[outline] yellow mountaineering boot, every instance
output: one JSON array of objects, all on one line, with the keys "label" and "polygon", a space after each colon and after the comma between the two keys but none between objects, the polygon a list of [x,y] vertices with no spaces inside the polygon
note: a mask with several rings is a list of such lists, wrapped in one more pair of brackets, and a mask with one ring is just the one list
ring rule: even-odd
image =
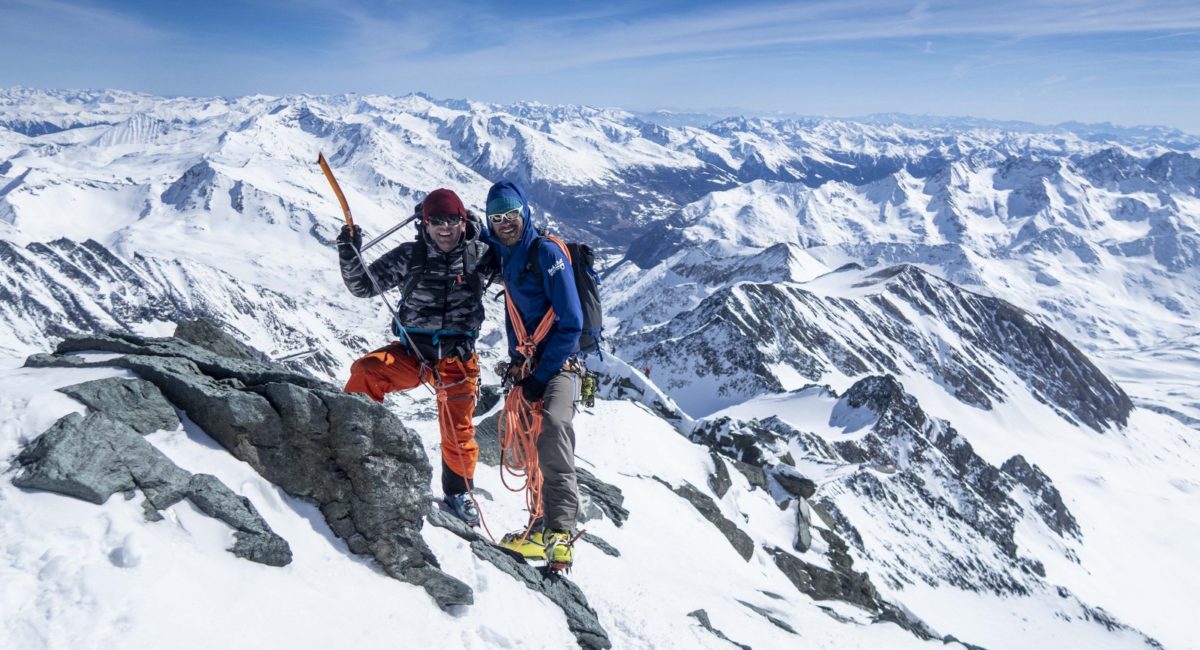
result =
[{"label": "yellow mountaineering boot", "polygon": [[545,532],[544,537],[545,546],[544,555],[551,570],[558,571],[569,569],[573,560],[573,551],[572,536],[569,531],[552,530]]},{"label": "yellow mountaineering boot", "polygon": [[499,542],[500,547],[516,552],[528,559],[546,560],[546,547],[543,539],[544,531],[531,531],[523,541],[524,530],[505,534]]}]

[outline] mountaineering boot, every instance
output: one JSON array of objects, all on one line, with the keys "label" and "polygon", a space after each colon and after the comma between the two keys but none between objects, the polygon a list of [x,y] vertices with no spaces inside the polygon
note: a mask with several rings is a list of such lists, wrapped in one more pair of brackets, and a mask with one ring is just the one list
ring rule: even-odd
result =
[{"label": "mountaineering boot", "polygon": [[446,495],[443,500],[447,507],[459,518],[471,526],[478,526],[480,522],[479,514],[473,499],[470,494],[464,493],[453,495]]},{"label": "mountaineering boot", "polygon": [[524,530],[505,534],[499,542],[499,546],[518,553],[527,559],[537,559],[542,560],[546,559],[546,549],[543,539],[544,531],[533,531],[522,541]]},{"label": "mountaineering boot", "polygon": [[573,537],[569,531],[557,530],[549,530],[544,534],[545,550],[545,557],[551,570],[555,572],[569,569],[573,561]]}]

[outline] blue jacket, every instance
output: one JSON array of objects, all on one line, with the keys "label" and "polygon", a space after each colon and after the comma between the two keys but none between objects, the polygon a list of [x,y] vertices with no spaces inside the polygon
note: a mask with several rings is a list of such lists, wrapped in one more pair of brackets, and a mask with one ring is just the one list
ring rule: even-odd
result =
[{"label": "blue jacket", "polygon": [[[571,356],[579,351],[579,340],[583,323],[582,311],[570,260],[558,245],[546,238],[538,239],[527,200],[520,186],[510,181],[501,181],[492,186],[488,194],[489,203],[498,197],[516,199],[520,202],[524,228],[521,240],[512,246],[505,246],[492,234],[490,221],[480,238],[499,252],[507,295],[514,303],[530,337],[549,308],[553,307],[557,319],[536,351],[537,364],[532,374],[536,380],[546,384]],[[516,336],[506,313],[506,324],[510,355],[518,357]],[[537,254],[540,264],[532,265],[532,271],[526,272],[532,254]],[[545,271],[538,277],[538,266]],[[535,239],[539,245],[533,251]]]}]

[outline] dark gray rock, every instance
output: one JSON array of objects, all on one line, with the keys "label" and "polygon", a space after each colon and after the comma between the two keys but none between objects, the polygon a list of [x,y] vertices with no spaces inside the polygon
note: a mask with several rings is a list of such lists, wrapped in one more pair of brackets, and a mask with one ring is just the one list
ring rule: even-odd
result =
[{"label": "dark gray rock", "polygon": [[582,591],[573,583],[560,575],[550,573],[530,565],[524,558],[495,546],[462,521],[438,509],[432,509],[427,517],[430,524],[444,528],[469,542],[474,554],[525,585],[531,590],[540,593],[561,608],[566,618],[568,626],[582,648],[597,650],[611,648],[611,642]]},{"label": "dark gray rock", "polygon": [[788,441],[786,437],[768,428],[753,420],[747,422],[737,421],[726,416],[713,419],[700,421],[691,431],[689,437],[692,441],[705,445],[712,450],[725,455],[734,460],[736,466],[738,462],[760,468],[777,463],[788,453]]},{"label": "dark gray rock", "polygon": [[792,467],[785,465],[778,465],[772,468],[771,476],[783,490],[794,497],[802,499],[811,499],[815,494],[817,486],[814,481],[802,475]]},{"label": "dark gray rock", "polygon": [[500,412],[496,412],[481,420],[476,424],[475,439],[479,447],[478,461],[497,468],[501,461],[498,434]]},{"label": "dark gray rock", "polygon": [[481,384],[479,390],[475,412],[478,414],[488,413],[504,397],[503,392],[500,386],[489,384]]},{"label": "dark gray rock", "polygon": [[714,466],[714,473],[710,475],[708,480],[709,486],[713,491],[717,498],[723,498],[733,484],[727,468],[721,456],[714,451],[710,451],[710,457]]},{"label": "dark gray rock", "polygon": [[19,487],[41,489],[71,496],[101,505],[112,495],[141,487],[152,503],[169,505],[178,501],[186,491],[190,475],[175,465],[131,428],[100,413],[90,413],[86,417],[74,413],[63,417],[25,448],[16,458],[16,464],[21,470],[12,482]]},{"label": "dark gray rock", "polygon": [[764,490],[768,489],[767,475],[761,467],[738,461],[734,461],[733,465],[747,480],[752,487],[756,487]]},{"label": "dark gray rock", "polygon": [[781,571],[798,590],[816,600],[838,600],[856,605],[876,615],[874,621],[893,622],[922,639],[930,639],[935,637],[924,623],[911,617],[899,608],[883,600],[867,574],[854,571],[853,560],[847,552],[849,547],[834,533],[819,528],[819,532],[831,549],[827,555],[833,568],[829,570],[809,563],[781,549],[769,547],[765,548]]},{"label": "dark gray rock", "polygon": [[799,591],[808,595],[815,600],[838,600],[854,604],[874,613],[879,613],[882,609],[878,592],[867,574],[853,571],[848,562],[834,565],[834,571],[807,562],[781,549],[775,548],[766,548],[776,565]]},{"label": "dark gray rock", "polygon": [[744,650],[752,650],[751,646],[736,642],[730,639],[722,632],[712,626],[710,619],[706,611],[702,609],[698,609],[687,614],[698,620],[702,627],[719,638],[732,644]]},{"label": "dark gray rock", "polygon": [[226,332],[220,325],[213,321],[204,319],[178,321],[173,337],[205,349],[215,354],[226,358],[260,362],[268,361],[267,355],[243,343]]},{"label": "dark gray rock", "polygon": [[968,650],[987,650],[986,648],[959,640],[954,635],[947,635],[941,639],[944,644],[958,643]]},{"label": "dark gray rock", "polygon": [[105,378],[61,388],[57,390],[79,401],[92,410],[106,413],[110,418],[123,422],[141,434],[146,434],[161,430],[175,430],[179,428],[180,422],[174,408],[152,383],[139,379]]},{"label": "dark gray rock", "polygon": [[[222,356],[200,346],[174,338],[150,338],[114,332],[103,335],[80,335],[67,337],[56,347],[55,354],[62,355],[78,352],[95,351],[157,357],[184,358],[190,361],[206,376],[214,380],[234,378],[248,386],[276,382],[292,383],[307,388],[330,388],[328,384],[305,374],[298,373],[278,364]],[[116,365],[112,362],[103,362],[96,365]]]},{"label": "dark gray rock", "polygon": [[360,396],[345,394],[333,386],[275,364],[221,356],[203,347],[175,339],[151,339],[125,334],[68,338],[58,346],[60,360],[66,352],[86,350],[117,353],[125,355],[96,365],[124,367],[156,385],[168,399],[225,448],[289,494],[315,502],[333,531],[356,553],[373,556],[390,576],[425,587],[440,607],[449,608],[474,602],[469,587],[438,570],[437,560],[419,533],[431,501],[428,485],[432,472],[419,438],[385,408]]},{"label": "dark gray rock", "polygon": [[813,515],[812,510],[806,498],[799,498],[797,501],[797,514],[796,518],[797,528],[797,532],[794,542],[794,549],[801,552],[806,552],[811,548],[812,540],[812,519]]},{"label": "dark gray rock", "polygon": [[754,545],[752,538],[739,528],[731,521],[722,515],[714,500],[690,484],[685,484],[677,488],[672,487],[669,483],[655,476],[654,479],[665,485],[682,498],[691,503],[704,518],[717,527],[743,559],[748,560],[753,555]]},{"label": "dark gray rock", "polygon": [[623,508],[623,495],[620,489],[601,480],[584,468],[577,467],[576,472],[580,494],[585,496],[619,527],[623,524],[629,515],[629,511]]},{"label": "dark gray rock", "polygon": [[789,624],[775,616],[771,611],[739,599],[737,602],[759,614],[778,627],[794,635],[798,635],[798,632]]},{"label": "dark gray rock", "polygon": [[1082,533],[1077,522],[1063,501],[1061,495],[1049,478],[1038,466],[1029,464],[1021,455],[1016,455],[1004,462],[999,470],[1013,478],[1033,495],[1036,509],[1042,520],[1053,530],[1061,536],[1068,534],[1081,539]]},{"label": "dark gray rock", "polygon": [[235,529],[235,545],[229,550],[237,556],[271,566],[285,566],[291,562],[292,554],[286,541],[272,531],[249,500],[236,494],[215,477],[207,474],[195,474],[189,481],[187,497],[196,507],[206,514],[220,520]]},{"label": "dark gray rock", "polygon": [[210,475],[192,475],[178,467],[133,429],[100,411],[84,417],[74,413],[63,417],[18,455],[16,462],[21,471],[12,482],[19,487],[47,490],[101,504],[116,492],[130,493],[139,488],[146,497],[143,507],[149,520],[162,520],[159,512],[186,498],[206,514],[222,521],[234,529],[236,543],[229,550],[240,557],[272,566],[285,566],[293,558],[287,542],[274,533],[249,502]]},{"label": "dark gray rock", "polygon": [[580,539],[589,543],[595,546],[607,555],[614,557],[620,557],[620,553],[618,549],[614,547],[598,536],[585,532]]},{"label": "dark gray rock", "polygon": [[69,355],[61,355],[42,353],[36,353],[27,357],[23,365],[24,368],[83,368],[94,367],[98,364],[84,360],[83,358]]}]

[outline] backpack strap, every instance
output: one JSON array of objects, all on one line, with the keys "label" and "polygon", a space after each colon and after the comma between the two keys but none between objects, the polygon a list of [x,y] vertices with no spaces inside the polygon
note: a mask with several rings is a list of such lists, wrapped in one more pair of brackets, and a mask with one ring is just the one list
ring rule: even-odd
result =
[{"label": "backpack strap", "polygon": [[544,275],[544,270],[541,265],[540,257],[537,252],[543,240],[548,240],[558,245],[563,251],[567,258],[568,263],[573,264],[573,256],[569,245],[557,236],[543,233],[539,230],[539,234],[534,240],[530,248],[532,254],[528,257],[524,272],[529,273],[536,272],[538,276]]},{"label": "backpack strap", "polygon": [[[536,348],[549,332],[556,318],[554,308],[549,306],[532,336],[527,332],[520,314],[506,286],[505,295],[506,307],[511,325],[518,342],[517,349],[526,359],[526,363],[532,363]],[[548,239],[558,245],[570,260],[570,253],[565,243],[557,237],[550,235],[544,235],[535,239],[531,251],[533,259],[538,259],[536,246],[539,246],[543,238]],[[539,275],[542,273],[539,261],[537,264]],[[528,264],[526,270],[531,268]]]},{"label": "backpack strap", "polygon": [[463,272],[465,276],[465,280],[475,297],[479,298],[486,289],[477,271],[481,260],[479,253],[479,243],[475,241],[471,241],[464,246],[463,257]]},{"label": "backpack strap", "polygon": [[419,236],[416,241],[405,272],[404,284],[402,288],[400,306],[404,305],[415,290],[425,270],[428,259],[428,245],[424,238]]}]

